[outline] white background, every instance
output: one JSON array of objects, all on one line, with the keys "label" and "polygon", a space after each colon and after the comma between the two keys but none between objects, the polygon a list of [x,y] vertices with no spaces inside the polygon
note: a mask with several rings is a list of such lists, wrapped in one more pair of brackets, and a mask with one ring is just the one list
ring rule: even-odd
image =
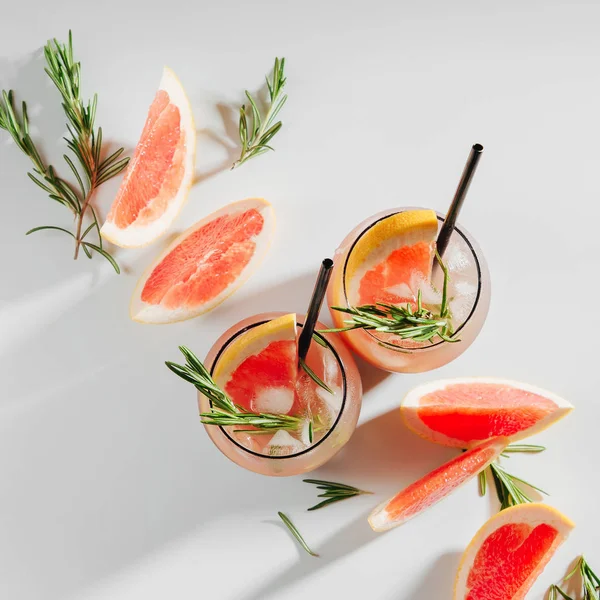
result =
[{"label": "white background", "polygon": [[[51,3],[6,2],[0,26],[0,86],[14,89],[29,102],[36,140],[59,162],[65,125],[57,94],[44,74],[40,48],[51,35],[63,39],[72,27],[86,94],[99,93],[98,119],[107,139],[132,151],[165,64],[175,69],[189,93],[198,126],[198,182],[172,232],[178,232],[227,202],[259,194],[272,201],[279,219],[275,243],[261,269],[241,291],[208,316],[172,326],[143,326],[128,320],[128,301],[139,273],[166,243],[163,239],[144,251],[117,251],[125,273],[117,277],[101,259],[72,261],[70,240],[47,233],[24,237],[25,230],[41,224],[69,225],[69,215],[26,179],[27,161],[0,130],[0,273],[0,597],[12,600],[265,599],[347,598],[433,600],[449,598],[459,554],[496,506],[478,497],[475,481],[399,530],[377,536],[365,522],[372,505],[456,454],[420,440],[401,425],[397,408],[404,393],[415,384],[437,377],[487,375],[520,379],[554,390],[577,406],[572,415],[532,441],[549,447],[543,455],[512,457],[511,470],[552,492],[548,501],[579,523],[528,596],[540,599],[550,583],[560,578],[575,555],[584,551],[599,570],[597,437],[599,420],[597,328],[598,289],[600,6],[570,2],[220,2],[196,1],[87,3],[57,0]],[[162,361],[178,357],[177,344],[188,344],[202,356],[222,331],[244,316],[267,310],[303,310],[319,263],[355,224],[376,211],[403,205],[421,205],[444,211],[450,201],[470,146],[480,141],[486,149],[460,221],[480,242],[493,274],[492,307],[482,334],[462,357],[434,374],[388,376],[361,364],[366,390],[360,425],[347,448],[315,475],[372,489],[379,497],[356,499],[313,513],[305,513],[316,493],[299,478],[269,479],[244,471],[218,453],[198,422],[194,391],[167,371]],[[287,57],[289,101],[282,114],[284,126],[273,142],[277,151],[229,172],[235,149],[236,114],[245,88],[256,92],[276,55]],[[322,558],[305,556],[276,518],[277,509],[287,512]],[[118,185],[111,181],[97,200],[104,214]]]}]

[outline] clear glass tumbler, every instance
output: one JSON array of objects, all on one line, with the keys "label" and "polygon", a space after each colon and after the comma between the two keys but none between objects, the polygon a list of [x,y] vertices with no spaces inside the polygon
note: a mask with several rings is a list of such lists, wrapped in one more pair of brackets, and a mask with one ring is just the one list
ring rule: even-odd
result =
[{"label": "clear glass tumbler", "polygon": [[[487,316],[490,300],[490,277],[486,261],[476,241],[462,226],[456,225],[443,259],[450,273],[449,293],[453,327],[459,342],[453,343],[437,338],[432,342],[416,342],[397,338],[392,343],[391,336],[361,329],[340,333],[353,351],[378,368],[394,372],[424,372],[443,366],[456,358],[467,349],[479,333]],[[416,209],[412,207],[387,210],[368,218],[351,231],[335,252],[332,278],[328,291],[328,305],[347,307],[351,305],[348,299],[349,283],[346,279],[346,265],[359,239],[374,225],[401,212]],[[331,314],[336,327],[343,327],[348,315],[332,309]],[[443,276],[441,269],[434,269],[434,286],[440,290]],[[438,213],[438,232],[444,220],[444,216]]]},{"label": "clear glass tumbler", "polygon": [[[317,341],[313,341],[305,362],[314,373],[331,388],[331,394],[317,385],[301,368],[296,388],[298,414],[291,415],[308,419],[307,412],[316,424],[311,442],[306,437],[306,427],[291,435],[287,432],[262,434],[235,431],[233,427],[205,426],[210,437],[223,454],[242,467],[261,474],[275,476],[290,476],[308,472],[322,465],[337,453],[350,438],[356,427],[362,401],[362,388],[360,376],[354,360],[339,336],[332,334],[316,334]],[[204,363],[209,371],[213,374],[223,352],[236,338],[252,328],[281,316],[286,313],[265,313],[246,318],[229,329],[218,339],[209,352]],[[209,399],[198,393],[199,412],[207,412],[210,408]],[[297,320],[298,329],[302,327],[305,315],[298,315]],[[317,323],[316,331],[327,328],[322,324]]]}]

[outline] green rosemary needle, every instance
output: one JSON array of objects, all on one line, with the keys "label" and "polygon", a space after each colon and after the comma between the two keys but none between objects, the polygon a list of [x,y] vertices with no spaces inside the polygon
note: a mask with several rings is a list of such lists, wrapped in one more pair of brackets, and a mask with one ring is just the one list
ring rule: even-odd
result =
[{"label": "green rosemary needle", "polygon": [[[580,556],[573,570],[563,579],[563,583],[568,581],[577,574],[581,577],[582,583],[582,600],[600,600],[600,577],[591,569],[584,556]],[[549,590],[548,600],[559,600],[559,596],[564,600],[577,600],[567,595],[558,585],[552,585]]]},{"label": "green rosemary needle", "polygon": [[[215,382],[204,365],[191,350],[184,346],[179,347],[187,363],[182,365],[169,361],[165,363],[172,372],[192,384],[209,400],[211,407],[209,411],[200,414],[201,422],[206,425],[213,425],[225,427],[239,426],[256,428],[262,432],[275,432],[281,429],[289,431],[300,431],[305,423],[301,418],[281,414],[257,413],[249,412],[236,405]],[[247,430],[236,430],[251,432],[255,429]]]},{"label": "green rosemary needle", "polygon": [[331,388],[325,384],[325,382],[321,380],[319,376],[306,364],[305,360],[300,359],[299,363],[301,368],[305,371],[308,376],[320,387],[329,393],[334,394]]},{"label": "green rosemary needle", "polygon": [[301,546],[308,554],[314,557],[319,557],[319,555],[311,550],[302,536],[298,530],[289,518],[283,513],[279,510],[278,515]]},{"label": "green rosemary needle", "polygon": [[275,61],[271,80],[266,76],[266,81],[269,94],[270,105],[264,119],[261,115],[256,102],[248,90],[244,92],[250,104],[251,113],[244,104],[240,109],[239,132],[241,147],[240,158],[233,164],[232,169],[236,168],[252,158],[274,149],[268,144],[271,140],[282,127],[282,121],[274,122],[276,118],[287,99],[287,95],[282,92],[287,80],[284,73],[285,58],[276,58]]},{"label": "green rosemary needle", "polygon": [[[491,473],[500,505],[500,511],[515,505],[533,502],[533,500],[526,492],[521,485],[522,484],[543,494],[548,495],[545,491],[522,479],[508,473],[499,463],[495,462],[488,467]],[[545,450],[544,446],[539,446],[523,444],[515,444],[507,447],[501,455],[506,456],[512,453],[538,453]],[[487,489],[487,469],[479,473],[479,491],[481,496],[485,496]]]},{"label": "green rosemary needle", "polygon": [[309,511],[317,510],[331,504],[356,496],[361,495],[372,494],[372,492],[362,490],[350,485],[313,479],[305,479],[304,482],[311,484],[316,485],[318,490],[323,490],[325,491],[317,496],[326,499],[307,509]]},{"label": "green rosemary needle", "polygon": [[[333,310],[348,314],[351,318],[344,321],[345,327],[322,330],[318,333],[336,333],[358,329],[373,330],[382,333],[393,334],[403,339],[409,339],[419,342],[433,342],[434,338],[438,337],[444,341],[453,343],[461,341],[454,337],[448,303],[448,293],[449,273],[437,251],[436,256],[444,275],[441,306],[438,315],[423,306],[421,289],[417,293],[417,305],[415,310],[410,303],[405,306],[398,306],[386,303],[379,303],[354,307],[345,307],[331,306]],[[382,345],[389,345],[382,342]]]},{"label": "green rosemary needle", "polygon": [[[116,272],[120,272],[117,262],[103,247],[98,218],[90,202],[95,191],[100,185],[119,173],[127,166],[129,158],[121,158],[123,147],[106,157],[102,157],[102,129],[95,130],[95,119],[97,103],[97,95],[85,104],[81,97],[80,84],[81,64],[74,60],[71,30],[69,31],[68,44],[61,44],[55,39],[47,44],[44,49],[47,66],[45,70],[61,95],[63,109],[67,118],[69,137],[65,139],[67,146],[79,164],[79,169],[67,154],[62,156],[77,182],[74,186],[58,175],[54,167],[46,163],[29,134],[29,120],[26,103],[22,102],[20,116],[15,105],[13,91],[3,91],[0,103],[0,127],[9,133],[18,147],[28,156],[34,166],[28,177],[49,195],[51,199],[67,207],[75,217],[75,232],[62,227],[46,225],[33,228],[26,235],[43,230],[60,231],[70,236],[75,242],[74,258],[77,259],[80,246],[88,257],[92,259],[92,252],[98,253],[111,263]],[[96,236],[95,242],[87,238],[93,231]],[[91,222],[84,228],[85,219]]]}]

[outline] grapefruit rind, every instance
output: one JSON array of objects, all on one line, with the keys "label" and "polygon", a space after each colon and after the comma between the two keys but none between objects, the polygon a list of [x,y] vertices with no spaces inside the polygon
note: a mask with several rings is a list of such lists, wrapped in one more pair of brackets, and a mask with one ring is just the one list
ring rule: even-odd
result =
[{"label": "grapefruit rind", "polygon": [[[245,283],[263,260],[271,243],[275,226],[275,216],[271,204],[262,198],[253,198],[232,203],[225,206],[197,222],[178,236],[151,264],[139,280],[133,293],[130,308],[130,316],[132,320],[142,323],[155,324],[167,324],[190,319],[205,313],[213,309],[225,300]],[[264,225],[259,235],[254,238],[256,246],[253,256],[240,275],[233,283],[214,298],[206,303],[191,309],[183,307],[172,311],[160,305],[148,304],[141,299],[144,287],[148,279],[154,270],[172,250],[191,234],[208,223],[221,216],[241,213],[255,208],[264,218]]]},{"label": "grapefruit rind", "polygon": [[231,375],[241,363],[251,356],[257,355],[273,341],[291,340],[296,342],[297,336],[296,313],[290,313],[249,329],[230,343],[222,353],[214,369],[213,377],[217,384],[222,386],[230,379]]},{"label": "grapefruit rind", "polygon": [[[428,508],[440,502],[450,494],[470,481],[497,459],[509,443],[508,438],[498,437],[483,443],[456,457],[405,488],[393,497],[385,501],[375,508],[368,518],[369,524],[374,531],[381,532],[400,526],[415,517]],[[412,500],[412,492],[405,499],[406,505],[404,509],[406,513],[400,518],[390,515],[387,508],[409,491],[413,492],[417,486],[427,493],[421,498],[419,506],[411,508]],[[440,491],[439,487],[431,488],[433,477],[444,475],[444,480],[447,484],[441,495],[427,503],[427,497]],[[485,454],[485,460],[479,462],[476,469],[468,473],[464,471],[466,463],[478,453]],[[455,469],[458,462],[461,466],[461,470],[464,474],[457,483],[449,479],[449,475],[444,474],[444,468]]]},{"label": "grapefruit rind", "polygon": [[[441,390],[450,385],[459,384],[479,384],[484,383],[495,384],[514,388],[542,396],[555,403],[557,407],[556,410],[539,420],[536,424],[509,437],[511,443],[524,439],[542,431],[571,412],[574,407],[568,401],[549,391],[529,384],[500,378],[478,377],[462,378],[438,380],[417,386],[408,392],[402,401],[400,408],[402,417],[405,424],[411,431],[428,441],[449,447],[464,448],[466,443],[464,440],[456,439],[430,429],[419,419],[418,412],[421,398],[428,394]],[[484,440],[478,439],[467,445],[478,444]]]},{"label": "grapefruit rind", "polygon": [[426,209],[418,209],[401,212],[384,218],[374,224],[361,235],[348,255],[345,270],[345,278],[349,299],[352,303],[358,296],[358,288],[362,279],[367,271],[375,267],[382,262],[395,250],[403,246],[410,246],[421,241],[434,242],[438,229],[438,221],[435,211]]},{"label": "grapefruit rind", "polygon": [[[112,221],[106,220],[101,229],[102,237],[115,245],[126,248],[134,248],[147,246],[165,233],[176,218],[185,203],[194,178],[196,143],[196,131],[191,106],[181,82],[170,68],[164,67],[159,89],[167,92],[171,104],[177,106],[180,112],[180,129],[185,134],[186,150],[184,161],[184,174],[178,192],[171,200],[166,211],[157,220],[142,226],[136,226],[135,222],[126,228],[119,228]],[[136,167],[131,163],[126,171],[125,176]]]},{"label": "grapefruit rind", "polygon": [[468,592],[467,585],[469,574],[479,550],[487,538],[503,525],[524,523],[532,527],[543,524],[547,524],[555,529],[558,534],[551,547],[515,596],[510,600],[524,600],[525,596],[556,550],[565,540],[576,525],[570,519],[554,508],[542,503],[532,503],[530,504],[522,504],[507,508],[490,518],[477,532],[465,550],[461,558],[454,585],[453,600],[465,600]]}]

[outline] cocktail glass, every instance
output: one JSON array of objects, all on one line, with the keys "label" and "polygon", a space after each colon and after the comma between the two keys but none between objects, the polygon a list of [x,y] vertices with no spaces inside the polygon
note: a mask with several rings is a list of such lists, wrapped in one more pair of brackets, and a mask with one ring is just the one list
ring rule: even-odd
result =
[{"label": "cocktail glass", "polygon": [[[304,370],[300,368],[296,390],[299,400],[299,413],[291,415],[303,418],[304,425],[296,431],[280,431],[273,433],[235,432],[236,428],[211,425],[205,425],[208,434],[223,454],[242,467],[261,474],[275,476],[289,476],[308,472],[322,465],[337,453],[349,439],[356,427],[362,399],[362,387],[359,372],[350,353],[340,338],[334,334],[315,334],[317,341],[312,341],[305,363],[332,390],[332,394],[317,385]],[[283,315],[285,313],[265,313],[246,318],[229,329],[218,339],[209,352],[204,363],[212,375],[223,352],[237,337],[250,329]],[[211,409],[209,400],[199,392],[198,401],[201,414]],[[304,315],[298,315],[297,322],[299,330],[304,322]],[[312,444],[308,434],[308,421],[312,421]],[[324,325],[318,323],[316,329],[325,329]],[[260,383],[268,388],[268,380]]]},{"label": "cocktail glass", "polygon": [[[476,241],[462,226],[458,225],[453,232],[443,258],[445,264],[449,271],[449,305],[455,337],[461,341],[453,343],[436,338],[429,342],[418,342],[396,338],[389,334],[381,334],[371,330],[358,329],[340,333],[351,349],[374,366],[393,372],[424,372],[443,366],[461,355],[471,344],[480,332],[488,312],[490,300],[490,277],[486,261]],[[334,257],[335,266],[328,292],[328,305],[347,307],[351,305],[348,299],[349,283],[346,279],[346,265],[359,239],[374,225],[401,212],[412,210],[423,210],[411,207],[388,210],[368,218],[351,231],[338,248]],[[332,309],[332,317],[336,327],[344,327],[349,315]],[[434,268],[432,285],[438,292],[442,289],[443,274],[440,268]],[[440,228],[445,216],[437,213]]]}]

